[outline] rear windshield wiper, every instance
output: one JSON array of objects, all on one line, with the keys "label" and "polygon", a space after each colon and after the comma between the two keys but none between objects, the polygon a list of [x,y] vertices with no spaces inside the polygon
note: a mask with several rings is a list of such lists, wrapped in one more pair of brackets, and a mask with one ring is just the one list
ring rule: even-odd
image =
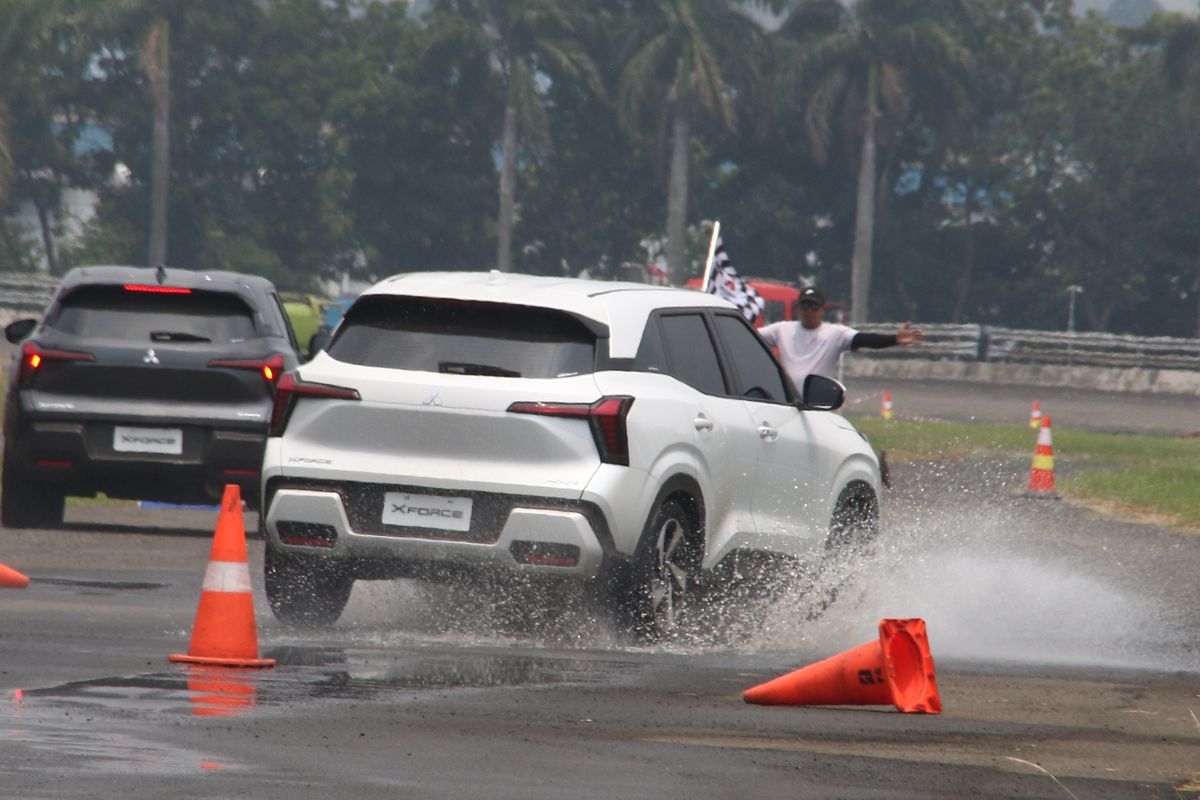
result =
[{"label": "rear windshield wiper", "polygon": [[522,376],[519,372],[490,365],[458,362],[439,362],[439,372],[463,375],[474,375],[500,377],[511,377],[518,378]]},{"label": "rear windshield wiper", "polygon": [[152,341],[161,342],[196,342],[207,343],[212,341],[210,338],[199,335],[186,332],[152,331],[150,337]]}]

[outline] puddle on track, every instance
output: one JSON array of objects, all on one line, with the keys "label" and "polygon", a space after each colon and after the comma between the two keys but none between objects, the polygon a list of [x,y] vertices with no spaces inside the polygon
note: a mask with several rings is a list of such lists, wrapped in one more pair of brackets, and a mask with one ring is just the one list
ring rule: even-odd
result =
[{"label": "puddle on track", "polygon": [[53,758],[55,765],[71,764],[71,771],[134,775],[194,774],[198,769],[243,769],[243,765],[226,760],[215,762],[200,752],[171,746],[138,735],[146,720],[168,720],[174,716],[214,718],[218,725],[231,718],[276,716],[292,705],[323,701],[388,699],[404,692],[598,682],[609,668],[588,659],[565,659],[533,654],[459,650],[435,653],[292,646],[272,649],[266,654],[278,660],[274,669],[244,669],[185,664],[169,672],[123,677],[108,677],[31,690],[15,690],[0,709],[0,747],[27,749],[31,755],[18,763],[37,763],[37,753]]}]

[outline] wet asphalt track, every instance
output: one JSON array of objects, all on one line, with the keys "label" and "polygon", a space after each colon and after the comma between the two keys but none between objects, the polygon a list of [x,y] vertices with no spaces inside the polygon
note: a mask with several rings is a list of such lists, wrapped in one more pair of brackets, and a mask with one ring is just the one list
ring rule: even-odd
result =
[{"label": "wet asphalt track", "polygon": [[[169,663],[166,655],[187,649],[215,514],[95,506],[72,508],[64,531],[0,531],[0,561],[33,577],[30,588],[0,590],[0,796],[31,798],[129,797],[604,798],[1194,798],[1200,789],[1200,537],[1106,519],[1064,503],[1020,496],[1029,464],[1015,463],[902,466],[885,501],[883,537],[874,555],[857,563],[849,585],[831,577],[806,596],[788,595],[741,626],[719,613],[689,639],[660,648],[632,648],[585,608],[553,607],[530,632],[496,631],[488,600],[469,588],[438,592],[408,583],[359,583],[342,622],[325,633],[288,630],[271,619],[261,592],[261,542],[249,541],[261,651],[280,662],[270,671],[218,673]],[[741,702],[745,688],[871,640],[880,617],[921,617],[928,626],[944,713],[912,716],[879,706],[765,708]],[[1029,406],[966,390],[955,413],[900,387],[890,388],[898,414],[946,418]],[[1163,403],[1164,433],[1186,432],[1193,422]],[[1134,413],[1085,407],[1079,418],[1124,420]],[[836,583],[840,597],[821,615],[813,603]],[[1057,420],[1072,402],[1042,394]],[[1154,402],[1125,399],[1143,419]]]}]

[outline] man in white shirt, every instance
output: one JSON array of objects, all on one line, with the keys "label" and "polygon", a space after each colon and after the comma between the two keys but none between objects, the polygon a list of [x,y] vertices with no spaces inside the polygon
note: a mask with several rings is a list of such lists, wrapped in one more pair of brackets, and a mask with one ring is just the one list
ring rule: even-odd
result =
[{"label": "man in white shirt", "polygon": [[841,324],[823,322],[825,299],[819,289],[810,286],[802,290],[796,302],[799,320],[783,321],[765,326],[758,331],[763,339],[778,352],[780,361],[797,388],[802,388],[806,375],[816,373],[834,379],[838,379],[838,362],[842,352],[862,348],[877,349],[922,342],[923,331],[905,322],[894,335],[865,333]]}]

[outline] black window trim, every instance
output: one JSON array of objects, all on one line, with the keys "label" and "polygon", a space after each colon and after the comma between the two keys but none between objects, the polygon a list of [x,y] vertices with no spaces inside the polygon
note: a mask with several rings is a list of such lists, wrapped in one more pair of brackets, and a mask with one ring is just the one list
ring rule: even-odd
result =
[{"label": "black window trim", "polygon": [[[796,406],[800,399],[796,388],[778,360],[767,345],[760,340],[761,345],[779,373],[787,398],[781,401],[738,394],[743,389],[727,345],[714,321],[716,316],[733,317],[747,327],[751,326],[737,311],[699,307],[671,307],[652,310],[647,326],[654,325],[657,334],[662,341],[661,319],[667,316],[700,315],[716,350],[719,368],[727,391],[722,395],[707,395],[777,405]],[[673,378],[675,365],[671,363],[672,353],[667,352],[668,367]],[[757,334],[751,327],[751,331],[757,338]]]}]

